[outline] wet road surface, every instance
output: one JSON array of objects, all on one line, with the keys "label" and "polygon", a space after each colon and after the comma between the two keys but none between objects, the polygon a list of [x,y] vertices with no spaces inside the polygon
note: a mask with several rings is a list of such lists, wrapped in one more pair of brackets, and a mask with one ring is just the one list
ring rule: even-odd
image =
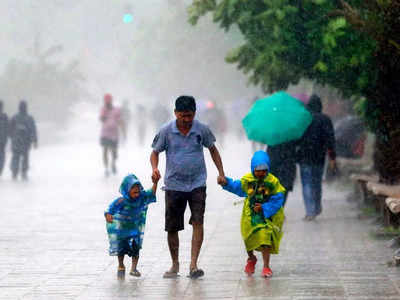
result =
[{"label": "wet road surface", "polygon": [[[187,278],[189,264],[191,229],[186,221],[186,230],[180,234],[181,245],[180,249],[181,275],[178,279],[163,279],[162,274],[171,266],[166,240],[166,234],[163,230],[164,213],[163,192],[158,190],[158,202],[149,207],[146,231],[138,268],[142,274],[141,278],[133,278],[127,273],[123,281],[116,277],[117,258],[108,256],[107,250],[108,246],[103,212],[109,202],[116,197],[121,179],[129,171],[136,172],[146,188],[150,186],[149,149],[142,149],[134,145],[122,145],[120,153],[118,175],[105,179],[101,165],[101,153],[99,145],[89,144],[85,145],[48,146],[32,152],[32,168],[29,182],[13,182],[7,169],[0,181],[1,210],[0,215],[0,299],[80,299],[84,300],[105,299],[275,299],[283,300],[330,299],[400,299],[400,270],[386,266],[394,251],[385,246],[385,241],[373,239],[369,233],[374,227],[369,220],[358,220],[356,204],[345,201],[348,189],[335,186],[325,187],[322,215],[315,222],[303,222],[304,208],[298,181],[294,192],[289,196],[280,255],[272,256],[271,265],[274,275],[271,279],[264,279],[260,276],[262,264],[260,255],[254,276],[248,278],[243,272],[246,256],[239,230],[241,205],[232,205],[238,198],[220,189],[216,184],[216,171],[206,150],[209,177],[205,227],[205,237],[199,264],[206,274],[202,279],[192,280]],[[249,170],[250,147],[245,143],[221,151],[227,175],[239,177]],[[125,258],[126,266],[130,267],[129,259]]]}]

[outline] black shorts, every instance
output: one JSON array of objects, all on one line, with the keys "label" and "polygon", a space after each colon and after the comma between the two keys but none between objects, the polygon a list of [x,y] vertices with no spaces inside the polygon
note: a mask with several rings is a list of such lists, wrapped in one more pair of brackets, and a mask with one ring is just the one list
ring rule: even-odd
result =
[{"label": "black shorts", "polygon": [[197,224],[203,224],[204,218],[205,207],[206,193],[206,186],[202,187],[196,188],[190,192],[185,192],[169,190],[166,190],[165,199],[165,231],[170,232],[174,232],[179,231],[184,229],[184,214],[188,202],[191,212],[191,216],[188,224],[196,223]]},{"label": "black shorts", "polygon": [[102,137],[100,140],[101,147],[102,146],[104,147],[117,148],[118,144],[118,142],[116,141],[114,141],[110,139]]}]

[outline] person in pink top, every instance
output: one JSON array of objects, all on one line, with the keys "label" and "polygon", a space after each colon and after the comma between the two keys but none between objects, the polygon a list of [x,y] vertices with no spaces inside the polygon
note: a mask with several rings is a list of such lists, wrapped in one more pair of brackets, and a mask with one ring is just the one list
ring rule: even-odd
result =
[{"label": "person in pink top", "polygon": [[111,163],[111,170],[113,174],[117,174],[116,164],[119,135],[120,129],[125,138],[125,128],[123,120],[121,117],[121,113],[119,108],[113,106],[113,99],[111,94],[104,94],[104,105],[101,110],[100,119],[102,123],[100,144],[103,148],[103,160],[105,168],[105,175],[108,176],[110,174],[108,161],[109,162],[108,156],[110,151],[112,160]]}]

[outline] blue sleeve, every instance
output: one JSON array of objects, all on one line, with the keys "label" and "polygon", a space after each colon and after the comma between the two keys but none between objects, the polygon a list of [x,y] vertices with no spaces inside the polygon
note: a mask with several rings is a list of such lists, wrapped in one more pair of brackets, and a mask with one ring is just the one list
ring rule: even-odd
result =
[{"label": "blue sleeve", "polygon": [[145,191],[146,197],[146,202],[147,204],[156,202],[156,195],[154,194],[153,193],[152,189],[149,189]]},{"label": "blue sleeve", "polygon": [[269,201],[263,204],[262,205],[263,213],[265,218],[268,218],[272,216],[277,213],[279,209],[283,206],[284,198],[284,194],[282,193],[278,193],[276,194],[271,196]]},{"label": "blue sleeve", "polygon": [[232,178],[226,177],[227,183],[224,187],[223,185],[223,189],[235,194],[240,197],[245,197],[248,195],[242,189],[241,181],[239,180],[233,180]]},{"label": "blue sleeve", "polygon": [[104,214],[108,214],[106,213],[113,215],[120,209],[123,204],[123,200],[125,199],[121,197],[114,200],[105,211]]},{"label": "blue sleeve", "polygon": [[167,136],[166,129],[163,127],[160,131],[154,138],[152,144],[152,146],[153,150],[159,153],[164,151],[167,147]]},{"label": "blue sleeve", "polygon": [[202,143],[204,147],[209,148],[213,146],[216,140],[216,139],[214,135],[208,126],[204,125],[204,128],[202,132]]}]

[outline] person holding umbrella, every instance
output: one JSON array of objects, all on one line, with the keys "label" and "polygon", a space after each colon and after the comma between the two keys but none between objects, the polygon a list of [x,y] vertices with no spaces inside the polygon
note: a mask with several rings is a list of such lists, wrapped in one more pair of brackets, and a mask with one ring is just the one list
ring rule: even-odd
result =
[{"label": "person holding umbrella", "polygon": [[310,101],[307,105],[308,110],[312,113],[313,119],[311,124],[308,128],[299,142],[298,161],[300,165],[300,172],[302,185],[303,197],[306,214],[304,218],[305,221],[313,221],[322,211],[321,201],[322,193],[322,179],[325,161],[325,157],[328,152],[329,164],[328,168],[331,170],[336,170],[335,135],[331,119],[326,115],[322,113],[322,103],[320,97],[314,94],[310,97]]},{"label": "person holding umbrella", "polygon": [[[291,191],[294,183],[296,172],[296,146],[297,142],[302,136],[312,121],[312,116],[301,101],[286,93],[281,91],[273,94],[263,99],[255,101],[242,122],[244,128],[249,139],[255,141],[268,145],[267,151],[271,159],[270,171],[278,178],[287,191]],[[287,198],[287,192],[284,195],[284,205]]]}]

